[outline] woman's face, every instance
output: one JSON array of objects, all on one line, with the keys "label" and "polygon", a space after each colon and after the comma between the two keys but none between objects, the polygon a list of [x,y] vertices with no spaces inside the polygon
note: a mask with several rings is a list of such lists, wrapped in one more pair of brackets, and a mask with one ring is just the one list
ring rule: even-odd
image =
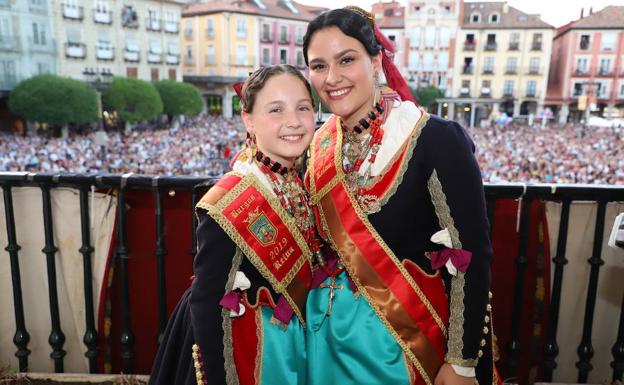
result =
[{"label": "woman's face", "polygon": [[303,154],[312,140],[315,127],[312,101],[309,93],[302,80],[291,74],[281,74],[273,76],[266,81],[262,89],[257,93],[252,113],[241,112],[242,117],[248,132],[256,136],[258,148],[266,155],[285,166],[291,166],[296,158]]},{"label": "woman's face", "polygon": [[352,126],[369,112],[372,107],[374,95],[374,74],[381,70],[381,55],[370,56],[361,42],[356,39],[344,34],[338,27],[329,27],[317,31],[313,34],[308,47],[308,56],[310,72],[310,81],[318,93],[323,103],[335,114],[341,117],[347,125]]}]

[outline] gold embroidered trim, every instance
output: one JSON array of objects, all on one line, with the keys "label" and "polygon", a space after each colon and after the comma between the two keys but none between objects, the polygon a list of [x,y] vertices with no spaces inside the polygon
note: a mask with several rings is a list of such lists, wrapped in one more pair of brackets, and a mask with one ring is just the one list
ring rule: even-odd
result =
[{"label": "gold embroidered trim", "polygon": [[[222,311],[222,325],[224,334],[223,338],[225,371],[226,377],[226,383],[229,385],[239,385],[239,379],[237,373],[233,352],[233,343],[232,320],[229,309],[223,308]],[[242,262],[243,254],[239,248],[237,248],[233,258],[232,266],[229,273],[225,289],[226,293],[233,289],[236,273],[239,269]]]},{"label": "gold embroidered trim", "polygon": [[[465,274],[459,271],[457,275],[451,278],[449,327],[447,354],[447,361],[459,361],[464,362],[463,355],[463,337],[464,313],[465,309],[464,300]],[[446,196],[444,192],[436,170],[434,169],[428,183],[428,188],[438,219],[440,228],[448,230],[450,235],[453,248],[461,249],[462,245],[459,237],[459,233],[455,226],[454,221],[451,215]]]},{"label": "gold embroidered trim", "polygon": [[[464,314],[464,298],[465,274],[459,271],[457,275],[451,279],[450,304],[449,331],[446,360],[451,363],[451,361],[460,361],[455,364],[464,366],[476,366],[476,360],[463,360],[463,336]],[[468,363],[474,361],[473,365]]]},{"label": "gold embroidered trim", "polygon": [[404,352],[403,357],[403,359],[405,366],[408,378],[408,381],[409,385],[413,385],[416,384],[416,374],[414,368],[414,367],[408,357],[407,357]]},{"label": "gold embroidered trim", "polygon": [[376,241],[387,254],[395,265],[411,286],[432,316],[437,324],[446,336],[446,326],[418,285],[407,271],[404,266],[399,260],[394,253],[384,241],[370,222],[365,214],[361,210],[357,202],[351,193],[346,187],[343,181],[342,183],[346,194],[359,218],[366,227]]},{"label": "gold embroidered trim", "polygon": [[192,354],[195,371],[196,379],[198,385],[204,385],[204,372],[202,369],[202,363],[200,360],[200,350],[199,345],[195,344],[192,347]]},{"label": "gold embroidered trim", "polygon": [[[396,192],[399,186],[402,182],[415,148],[424,127],[427,123],[430,117],[430,115],[419,107],[418,107],[421,111],[421,117],[416,124],[410,136],[407,152],[398,171],[397,176],[392,183],[391,187],[386,192],[378,201],[380,208],[385,205],[388,201]],[[391,161],[389,165],[394,164]]]},{"label": "gold embroidered trim", "polygon": [[428,187],[432,201],[434,205],[435,211],[438,218],[439,224],[442,229],[447,228],[450,234],[453,248],[461,249],[462,245],[459,237],[459,233],[454,224],[454,221],[451,215],[449,207],[447,203],[447,198],[444,192],[440,181],[437,175],[437,171],[434,169],[428,182]]},{"label": "gold embroidered trim", "polygon": [[[332,118],[330,117],[315,134],[315,138],[311,143],[310,147],[309,170],[311,171],[310,178],[310,202],[316,205],[320,200],[324,196],[340,182],[339,173],[335,176],[319,191],[317,191],[314,171],[315,171],[314,165],[316,156],[315,145],[316,136],[321,135],[324,131],[329,130],[328,125]],[[342,164],[338,163],[338,155],[342,150],[342,136],[341,132],[337,137],[336,145],[334,151],[334,160],[336,164],[336,167],[342,169]],[[338,124],[337,118],[334,118],[337,124]]]},{"label": "gold embroidered trim", "polygon": [[[304,317],[294,301],[288,293],[286,289],[288,285],[293,279],[305,263],[311,263],[311,252],[303,236],[298,230],[294,221],[291,217],[281,205],[279,201],[263,187],[259,180],[252,174],[248,174],[230,191],[218,202],[214,205],[199,201],[197,206],[207,211],[210,216],[219,224],[226,233],[236,244],[264,277],[270,282],[276,292],[282,295],[292,307],[295,314],[299,319],[303,327],[306,325]],[[249,246],[231,223],[223,216],[222,211],[246,189],[253,185],[267,201],[272,209],[276,212],[287,228],[293,236],[303,253],[303,257],[293,265],[290,271],[284,278],[281,284],[268,269],[253,249]]]},{"label": "gold embroidered trim", "polygon": [[264,345],[264,327],[262,309],[260,306],[255,312],[256,323],[257,327],[257,337],[258,345],[256,350],[257,352],[255,362],[255,370],[254,375],[256,384],[261,384],[262,374],[263,357],[264,351],[263,349]]},{"label": "gold embroidered trim", "polygon": [[455,365],[466,367],[476,367],[478,363],[478,359],[461,359],[459,358],[451,359],[447,357],[445,360],[445,362],[450,364]]}]

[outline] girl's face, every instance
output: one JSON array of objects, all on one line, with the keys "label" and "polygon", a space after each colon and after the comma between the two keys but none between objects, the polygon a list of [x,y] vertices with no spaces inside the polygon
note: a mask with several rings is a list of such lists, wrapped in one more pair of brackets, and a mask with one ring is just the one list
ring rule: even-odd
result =
[{"label": "girl's face", "polygon": [[381,70],[381,54],[371,57],[361,42],[356,39],[344,34],[338,27],[329,27],[317,31],[313,34],[308,47],[308,55],[311,83],[318,93],[323,103],[335,114],[342,118],[348,126],[352,126],[367,113],[371,110],[374,98],[375,86],[374,74]]},{"label": "girl's face", "polygon": [[292,166],[296,158],[302,155],[309,145],[312,139],[315,127],[312,101],[309,93],[302,80],[291,74],[281,74],[273,76],[266,81],[262,89],[257,93],[252,113],[241,112],[245,126],[248,132],[256,137],[258,149],[266,155],[285,166]]}]

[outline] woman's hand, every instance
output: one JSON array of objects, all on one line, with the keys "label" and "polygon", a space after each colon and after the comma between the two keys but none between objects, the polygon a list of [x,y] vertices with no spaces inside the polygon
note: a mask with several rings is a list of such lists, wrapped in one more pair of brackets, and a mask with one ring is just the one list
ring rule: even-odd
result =
[{"label": "woman's hand", "polygon": [[476,382],[474,377],[467,377],[456,374],[454,370],[450,364],[446,363],[441,366],[441,367],[435,379],[434,385],[475,385]]}]

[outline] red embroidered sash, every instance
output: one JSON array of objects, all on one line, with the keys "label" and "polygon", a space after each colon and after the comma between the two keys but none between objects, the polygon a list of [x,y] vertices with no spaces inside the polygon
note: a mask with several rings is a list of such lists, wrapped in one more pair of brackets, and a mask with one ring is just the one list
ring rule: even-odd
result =
[{"label": "red embroidered sash", "polygon": [[[334,116],[316,134],[312,144],[308,180],[312,201],[316,204],[324,233],[334,246],[355,283],[419,372],[425,383],[432,384],[436,374],[443,362],[446,344],[446,326],[448,322],[448,305],[443,283],[439,275],[427,275],[409,260],[400,262],[376,231],[346,185],[342,164],[342,131],[336,127]],[[398,174],[399,166],[395,163],[370,191],[386,192]],[[406,155],[406,148],[394,162],[400,164]]]},{"label": "red embroidered sash", "polygon": [[253,174],[243,175],[231,173],[226,175],[202,197],[197,207],[206,210],[209,214],[224,230],[266,279],[270,282],[276,292],[282,294],[292,307],[300,322],[305,325],[305,306],[311,278],[311,252],[305,240],[289,215],[276,198],[262,186]]}]

